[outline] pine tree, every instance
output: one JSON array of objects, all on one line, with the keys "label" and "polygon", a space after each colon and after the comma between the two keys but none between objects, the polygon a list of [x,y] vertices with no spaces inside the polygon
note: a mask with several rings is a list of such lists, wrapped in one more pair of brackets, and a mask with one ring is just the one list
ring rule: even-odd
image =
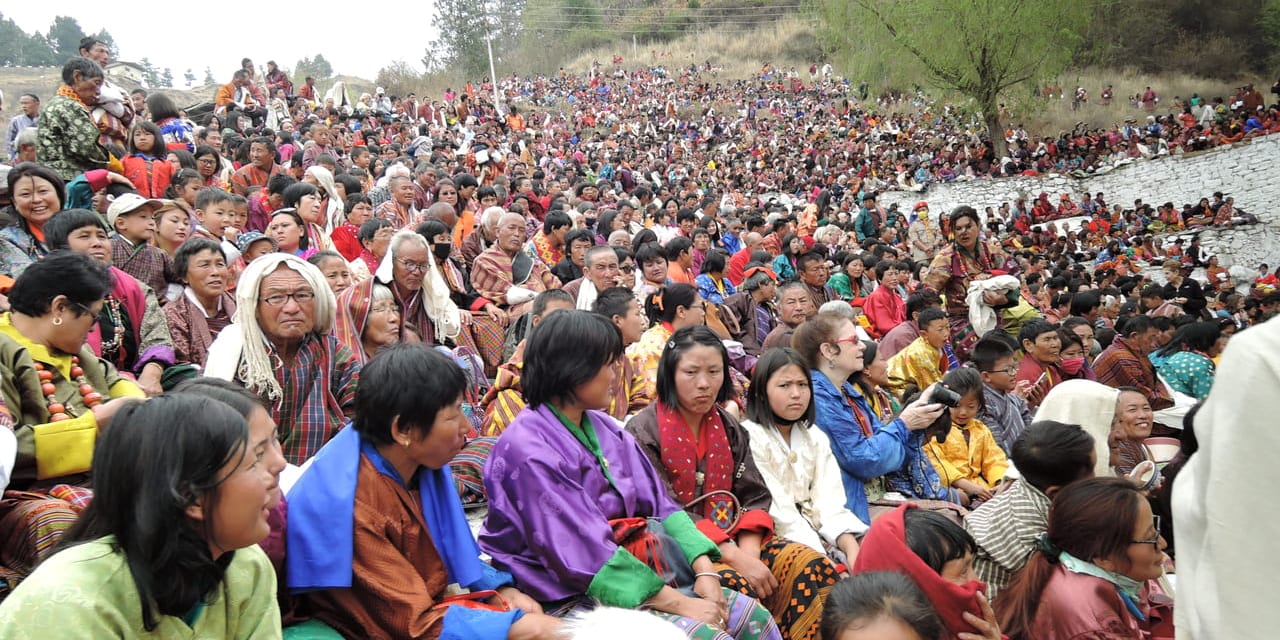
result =
[{"label": "pine tree", "polygon": [[216,84],[216,80],[211,72],[211,68],[206,67],[204,71],[204,85]]},{"label": "pine tree", "polygon": [[184,74],[184,78],[185,86],[189,88],[193,87],[196,81],[196,77],[192,70],[193,69],[188,68]]},{"label": "pine tree", "polygon": [[166,67],[163,71],[160,78],[160,86],[164,88],[173,88],[173,83],[174,77],[170,68]]}]

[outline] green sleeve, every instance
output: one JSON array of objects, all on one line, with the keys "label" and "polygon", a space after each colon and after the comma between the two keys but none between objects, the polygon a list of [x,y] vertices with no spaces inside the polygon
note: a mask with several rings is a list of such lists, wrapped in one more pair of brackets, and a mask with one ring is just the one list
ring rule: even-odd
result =
[{"label": "green sleeve", "polygon": [[662,523],[668,534],[677,541],[687,559],[692,564],[699,556],[708,555],[713,561],[721,558],[721,552],[717,545],[699,531],[691,519],[685,511],[681,510],[672,513],[665,518]]},{"label": "green sleeve", "polygon": [[619,547],[595,575],[587,589],[587,595],[606,605],[632,609],[637,608],[662,589],[665,585],[664,581],[651,569],[629,552]]}]

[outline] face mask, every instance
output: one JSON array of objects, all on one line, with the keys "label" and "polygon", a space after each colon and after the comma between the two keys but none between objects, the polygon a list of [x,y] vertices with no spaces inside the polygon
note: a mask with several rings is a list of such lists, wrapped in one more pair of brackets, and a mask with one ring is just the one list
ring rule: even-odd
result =
[{"label": "face mask", "polygon": [[1062,360],[1059,364],[1060,368],[1069,375],[1076,375],[1083,368],[1085,361],[1085,357],[1078,357]]},{"label": "face mask", "polygon": [[452,248],[451,243],[433,243],[432,250],[435,256],[441,260],[448,259]]}]

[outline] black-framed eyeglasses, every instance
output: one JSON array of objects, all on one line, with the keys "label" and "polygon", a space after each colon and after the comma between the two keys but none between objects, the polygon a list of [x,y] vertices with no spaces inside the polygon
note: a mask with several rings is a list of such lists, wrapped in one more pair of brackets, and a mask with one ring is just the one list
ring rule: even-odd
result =
[{"label": "black-framed eyeglasses", "polygon": [[429,266],[427,263],[420,263],[399,259],[394,260],[403,267],[406,271],[420,273],[424,273]]},{"label": "black-framed eyeglasses", "polygon": [[1129,544],[1151,544],[1158,548],[1161,535],[1161,516],[1157,515],[1153,515],[1153,524],[1155,532],[1153,539],[1143,540],[1131,540]]},{"label": "black-framed eyeglasses", "polygon": [[993,369],[985,370],[989,373],[1003,373],[1010,376],[1013,376],[1017,374],[1020,368],[1018,365],[1011,365],[1001,369]]},{"label": "black-framed eyeglasses", "polygon": [[312,301],[315,297],[315,293],[310,290],[301,290],[288,293],[277,293],[258,299],[272,307],[281,307],[285,305],[290,298],[301,305]]}]

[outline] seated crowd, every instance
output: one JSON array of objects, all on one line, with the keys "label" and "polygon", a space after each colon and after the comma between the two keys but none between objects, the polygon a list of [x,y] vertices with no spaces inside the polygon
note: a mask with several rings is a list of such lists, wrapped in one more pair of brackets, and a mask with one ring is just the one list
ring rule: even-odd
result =
[{"label": "seated crowd", "polygon": [[[84,637],[517,638],[590,637],[591,616],[616,615],[617,625],[700,639],[874,638],[896,624],[913,638],[1173,638],[1173,479],[1195,449],[1195,409],[1209,397],[1227,340],[1280,312],[1280,295],[1233,281],[1201,247],[1154,242],[1156,231],[1250,220],[1220,193],[1192,208],[1110,207],[1100,193],[1074,208],[955,209],[932,221],[927,200],[907,214],[878,206],[876,180],[852,170],[812,183],[786,178],[799,207],[756,198],[747,174],[704,174],[712,145],[654,160],[614,139],[563,134],[599,125],[497,113],[477,86],[442,103],[297,97],[269,73],[266,88],[290,99],[262,101],[251,61],[236,77],[211,119],[185,137],[155,95],[103,127],[85,107],[112,100],[97,57],[66,62],[62,88],[41,114],[34,157],[8,168],[0,232],[0,445],[17,453],[0,463],[0,637],[62,637],[69,624]],[[641,140],[645,126],[684,130],[677,112],[658,105],[648,125],[614,121],[617,140]],[[510,88],[509,97],[577,90],[563,78]],[[1059,234],[1053,219],[1086,215],[1082,228]],[[1161,264],[1163,283],[1143,275],[1141,264]],[[476,530],[464,510],[487,508]],[[712,134],[739,143],[742,128]]]}]

